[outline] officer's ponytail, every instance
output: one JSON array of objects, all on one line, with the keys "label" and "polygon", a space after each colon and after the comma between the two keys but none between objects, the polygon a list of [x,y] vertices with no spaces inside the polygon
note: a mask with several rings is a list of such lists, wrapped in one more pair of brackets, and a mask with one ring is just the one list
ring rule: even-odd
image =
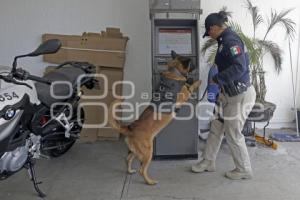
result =
[{"label": "officer's ponytail", "polygon": [[218,11],[218,15],[220,19],[222,22],[223,23],[228,22],[228,13],[224,11],[220,11],[219,13]]},{"label": "officer's ponytail", "polygon": [[232,16],[230,12],[222,11],[221,11],[217,13],[212,13],[207,16],[205,20],[206,36],[208,35],[208,31],[212,25],[213,26],[216,25],[220,27],[227,26],[226,22],[228,22],[228,17]]}]

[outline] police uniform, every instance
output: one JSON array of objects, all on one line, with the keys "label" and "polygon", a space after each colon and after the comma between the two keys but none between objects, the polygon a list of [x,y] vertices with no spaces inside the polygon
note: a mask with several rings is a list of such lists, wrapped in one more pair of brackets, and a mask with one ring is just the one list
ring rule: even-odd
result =
[{"label": "police uniform", "polygon": [[245,52],[245,47],[238,35],[229,28],[226,28],[222,33],[217,39],[218,43],[218,48],[217,53],[215,59],[215,63],[218,67],[219,72],[213,79],[215,82],[224,87],[226,93],[231,96],[234,96],[246,90],[250,85],[249,61],[249,57],[247,52]]},{"label": "police uniform", "polygon": [[226,28],[217,39],[218,43],[218,48],[215,60],[219,73],[212,78],[222,89],[222,92],[218,96],[216,119],[211,122],[210,132],[203,155],[204,160],[192,167],[193,172],[215,171],[215,162],[224,134],[227,142],[232,154],[234,163],[236,168],[232,171],[225,174],[230,179],[252,178],[252,171],[249,157],[243,134],[241,132],[247,117],[251,110],[255,102],[256,94],[254,88],[250,83],[249,58],[245,46],[237,34],[229,28]]}]

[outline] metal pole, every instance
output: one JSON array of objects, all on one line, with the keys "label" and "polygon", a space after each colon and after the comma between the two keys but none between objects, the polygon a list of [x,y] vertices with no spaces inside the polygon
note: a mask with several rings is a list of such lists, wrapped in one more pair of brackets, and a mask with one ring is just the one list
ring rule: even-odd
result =
[{"label": "metal pole", "polygon": [[291,48],[290,41],[290,37],[289,40],[289,46],[290,62],[291,71],[292,79],[292,85],[293,95],[294,107],[295,111],[296,125],[297,137],[299,137],[299,132],[298,121],[297,106],[296,93],[296,89],[294,79],[293,67],[292,60]]},{"label": "metal pole", "polygon": [[[299,25],[298,38],[298,45],[297,58],[296,73],[296,89],[295,87],[296,95],[295,93],[296,97],[296,107],[297,105],[297,96],[299,95],[298,92],[298,83],[299,69],[300,65],[299,67],[300,62],[299,64],[300,60],[300,27]],[[296,120],[297,126],[296,124],[297,130],[297,136],[299,136],[299,123],[298,114],[297,115]],[[297,107],[294,109],[296,109],[296,113],[298,112]],[[300,110],[299,111],[300,113]]]},{"label": "metal pole", "polygon": [[298,38],[298,45],[297,50],[298,48],[297,53],[297,58],[296,73],[296,89],[295,87],[296,91],[296,95],[297,95],[298,89],[298,78],[299,72],[300,52],[300,27],[299,25]]}]

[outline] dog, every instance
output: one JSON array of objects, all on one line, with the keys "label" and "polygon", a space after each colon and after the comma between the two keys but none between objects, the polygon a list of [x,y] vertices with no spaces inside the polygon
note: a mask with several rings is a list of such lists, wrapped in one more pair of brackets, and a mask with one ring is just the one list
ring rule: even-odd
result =
[{"label": "dog", "polygon": [[[114,116],[117,107],[121,105],[122,101],[120,98],[112,102],[109,108],[108,121],[112,128],[113,128],[126,137],[125,141],[129,149],[128,155],[126,159],[127,163],[127,170],[130,175],[136,172],[136,170],[132,169],[132,162],[136,156],[141,163],[141,166],[139,171],[147,184],[154,185],[159,182],[149,177],[148,172],[148,168],[152,159],[153,149],[153,141],[156,135],[171,122],[175,114],[175,109],[167,113],[159,113],[159,111],[154,109],[154,107],[150,105],[142,112],[138,119],[129,125],[122,125]],[[176,109],[180,109],[180,107],[183,103],[187,102],[191,95],[201,84],[201,80],[193,81],[188,81],[187,76],[194,69],[190,58],[179,55],[173,51],[171,53],[172,60],[167,63],[168,68],[169,69],[161,73],[161,76],[170,80],[184,83],[180,89],[175,100],[176,100]],[[156,117],[160,114],[160,118]]]}]

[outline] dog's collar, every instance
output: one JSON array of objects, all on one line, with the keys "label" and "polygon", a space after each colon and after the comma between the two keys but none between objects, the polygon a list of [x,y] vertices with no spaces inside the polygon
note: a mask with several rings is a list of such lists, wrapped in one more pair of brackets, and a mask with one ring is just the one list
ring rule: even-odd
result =
[{"label": "dog's collar", "polygon": [[186,82],[185,83],[184,85],[187,87],[189,93],[191,94],[192,92],[190,88],[192,86]]},{"label": "dog's collar", "polygon": [[[192,85],[186,82],[184,84],[187,88],[188,91],[191,95],[193,92],[193,90],[192,92],[190,88],[191,86]],[[176,114],[180,111],[181,108],[180,107],[176,107],[174,111]]]},{"label": "dog's collar", "polygon": [[191,62],[188,67],[187,72],[186,74],[182,74],[175,66],[174,71],[176,74],[177,75],[183,77],[186,79],[185,83],[189,85],[192,85],[187,83],[189,80],[189,76],[190,74]]}]

